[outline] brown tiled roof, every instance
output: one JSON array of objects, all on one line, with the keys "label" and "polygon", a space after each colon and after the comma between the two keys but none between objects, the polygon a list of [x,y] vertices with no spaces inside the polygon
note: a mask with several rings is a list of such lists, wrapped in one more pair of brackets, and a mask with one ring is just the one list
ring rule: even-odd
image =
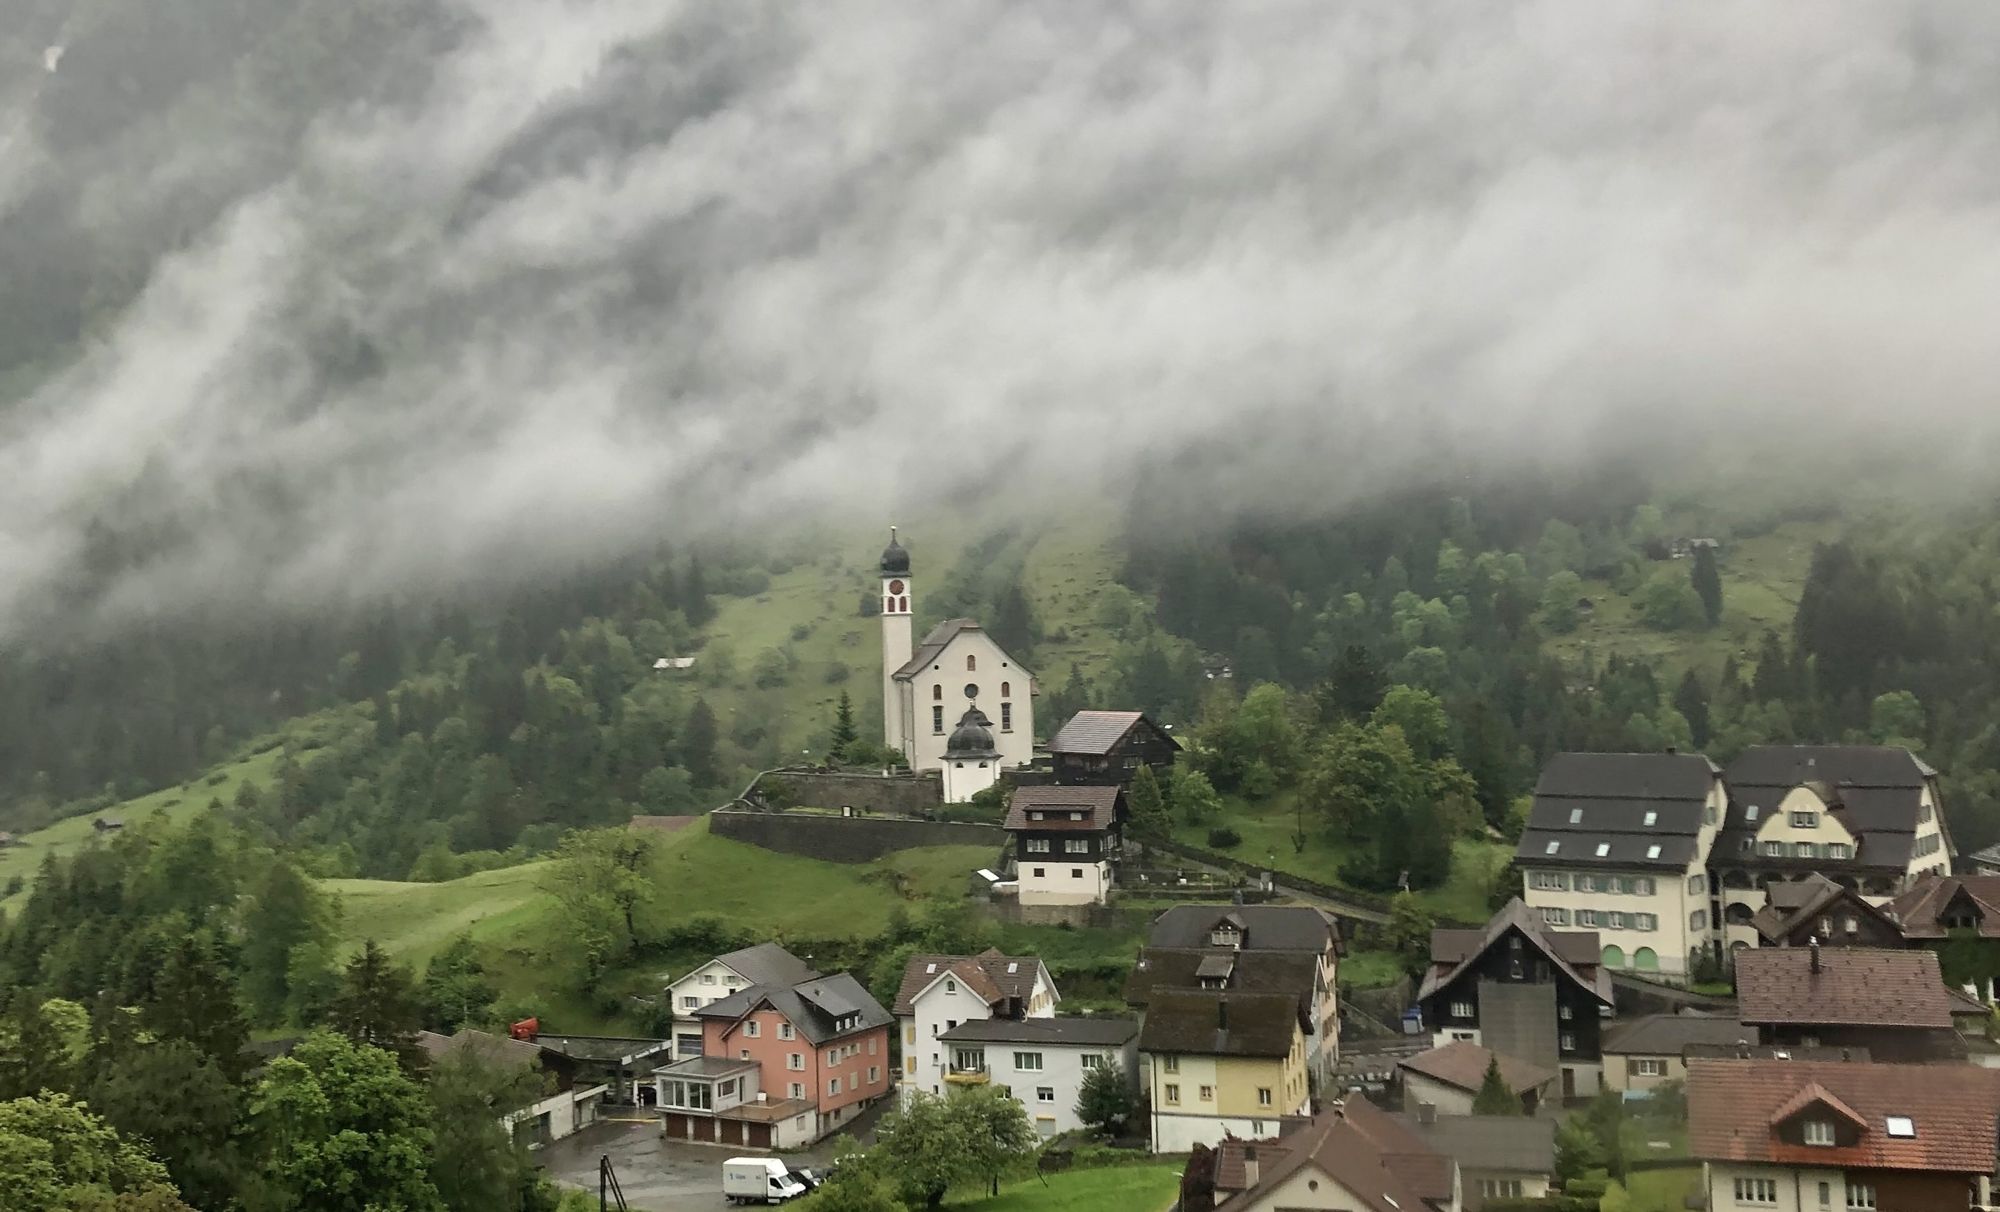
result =
[{"label": "brown tiled roof", "polygon": [[1216,1180],[1219,1191],[1244,1190],[1246,1156],[1254,1151],[1258,1162],[1259,1182],[1240,1198],[1245,1204],[1278,1187],[1307,1165],[1320,1169],[1373,1212],[1414,1212],[1451,1199],[1455,1189],[1455,1162],[1431,1149],[1423,1139],[1393,1117],[1356,1097],[1316,1115],[1311,1122],[1283,1140],[1251,1142],[1228,1138],[1218,1148]]},{"label": "brown tiled roof", "polygon": [[[1726,1161],[1975,1174],[1993,1174],[2000,1134],[1996,1134],[1996,1106],[2000,1106],[2000,1072],[1969,1065],[1908,1065],[1781,1060],[1695,1059],[1688,1061],[1689,1151],[1696,1160]],[[1864,1128],[1854,1146],[1811,1146],[1786,1144],[1773,1133],[1774,1117],[1804,1089],[1815,1084],[1852,1111]],[[1909,1117],[1915,1132],[1909,1137],[1889,1136],[1886,1121],[1891,1116]]]},{"label": "brown tiled roof", "polygon": [[1305,1013],[1305,1000],[1291,993],[1216,992],[1197,990],[1158,990],[1153,994],[1140,1036],[1139,1048],[1150,1053],[1281,1057],[1290,1053],[1295,1031],[1311,1029]]},{"label": "brown tiled roof", "polygon": [[1948,907],[1962,895],[1978,910],[1979,920],[1977,931],[1981,938],[2000,937],[2000,876],[1927,876],[1895,898],[1885,908],[1900,925],[1906,937],[1916,939],[1942,939],[1949,933],[1942,919]]},{"label": "brown tiled roof", "polygon": [[[1935,953],[1925,950],[1787,947],[1746,949],[1736,954],[1735,969],[1740,1019],[1749,1024],[1847,1025],[1920,1028],[1950,1028],[1951,1008]],[[1811,971],[1815,950],[1819,957],[1820,972]]]},{"label": "brown tiled roof", "polygon": [[[1118,786],[1069,786],[1020,787],[1014,793],[1004,827],[1009,830],[1098,831],[1110,828],[1115,820],[1116,806],[1121,790]],[[1069,811],[1084,810],[1084,820],[1055,819],[1029,820],[1027,812],[1044,810],[1066,816]]]},{"label": "brown tiled roof", "polygon": [[1767,1121],[1773,1127],[1779,1126],[1814,1105],[1823,1105],[1834,1113],[1860,1128],[1867,1128],[1867,1120],[1862,1114],[1816,1081],[1803,1085],[1788,1099],[1772,1112]]},{"label": "brown tiled roof", "polygon": [[1450,1086],[1476,1093],[1482,1087],[1489,1064],[1497,1057],[1502,1079],[1513,1093],[1519,1094],[1538,1089],[1556,1078],[1553,1072],[1466,1041],[1455,1041],[1447,1045],[1414,1055],[1399,1062],[1399,1066]]},{"label": "brown tiled roof", "polygon": [[1461,971],[1512,930],[1518,930],[1568,978],[1596,995],[1606,1006],[1615,1003],[1608,974],[1599,966],[1595,932],[1552,931],[1518,896],[1495,914],[1482,931],[1442,930],[1432,932],[1432,963],[1426,972],[1418,994],[1419,1001],[1449,984]]},{"label": "brown tiled roof", "polygon": [[1156,990],[1200,988],[1197,969],[1212,958],[1232,961],[1226,988],[1246,992],[1291,992],[1305,999],[1313,995],[1318,975],[1318,955],[1303,952],[1239,951],[1146,948],[1125,982],[1124,995],[1127,1004],[1144,1007]]},{"label": "brown tiled roof", "polygon": [[912,956],[906,965],[893,1008],[895,1015],[913,1014],[913,998],[947,972],[954,974],[991,1006],[1005,996],[1026,1002],[1031,995],[1041,963],[1035,956],[1007,956],[994,949],[989,949],[976,956],[963,956],[923,954]]},{"label": "brown tiled roof", "polygon": [[1135,711],[1106,711],[1084,710],[1076,713],[1049,741],[1048,748],[1051,753],[1069,753],[1087,755],[1105,755],[1143,718],[1143,713]]},{"label": "brown tiled roof", "polygon": [[1602,1039],[1601,1053],[1613,1055],[1682,1056],[1690,1045],[1729,1046],[1756,1041],[1757,1032],[1732,1018],[1679,1014],[1654,1014],[1620,1021],[1606,1026]]}]

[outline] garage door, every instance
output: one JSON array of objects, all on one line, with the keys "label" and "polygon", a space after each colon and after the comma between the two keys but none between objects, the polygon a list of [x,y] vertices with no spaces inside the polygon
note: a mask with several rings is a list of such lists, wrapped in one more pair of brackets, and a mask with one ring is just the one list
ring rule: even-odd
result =
[{"label": "garage door", "polygon": [[691,1139],[698,1141],[710,1142],[714,1141],[715,1122],[705,1117],[691,1117]]},{"label": "garage door", "polygon": [[748,1145],[758,1148],[770,1148],[772,1141],[772,1126],[764,1123],[755,1123],[748,1125],[749,1135]]},{"label": "garage door", "polygon": [[743,1143],[743,1125],[736,1121],[719,1121],[720,1142],[724,1144],[739,1145]]}]

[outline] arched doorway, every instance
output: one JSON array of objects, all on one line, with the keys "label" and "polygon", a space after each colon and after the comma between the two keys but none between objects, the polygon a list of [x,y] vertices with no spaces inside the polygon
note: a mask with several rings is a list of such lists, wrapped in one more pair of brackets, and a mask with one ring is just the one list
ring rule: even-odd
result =
[{"label": "arched doorway", "polygon": [[1613,968],[1623,968],[1625,964],[1625,957],[1621,948],[1614,944],[1605,946],[1602,951],[1601,960],[1603,966]]},{"label": "arched doorway", "polygon": [[1651,947],[1640,947],[1633,953],[1632,960],[1633,968],[1639,971],[1654,972],[1658,971],[1657,953]]}]

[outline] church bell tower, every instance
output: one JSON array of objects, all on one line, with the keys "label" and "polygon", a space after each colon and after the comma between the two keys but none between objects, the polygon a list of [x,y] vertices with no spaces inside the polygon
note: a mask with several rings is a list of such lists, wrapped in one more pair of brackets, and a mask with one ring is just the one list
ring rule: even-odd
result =
[{"label": "church bell tower", "polygon": [[908,715],[895,674],[911,658],[913,651],[913,622],[909,553],[897,542],[896,529],[892,527],[890,544],[883,551],[880,563],[883,664],[882,685],[885,746],[908,755]]}]

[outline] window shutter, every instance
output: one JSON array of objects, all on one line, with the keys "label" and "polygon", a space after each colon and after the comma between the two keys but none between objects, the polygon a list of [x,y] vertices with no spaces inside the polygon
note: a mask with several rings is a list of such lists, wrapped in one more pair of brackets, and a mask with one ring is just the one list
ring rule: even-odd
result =
[{"label": "window shutter", "polygon": [[1626,1065],[1628,1076],[1636,1076],[1639,1071],[1639,1066],[1638,1061],[1634,1058],[1628,1058]]}]

